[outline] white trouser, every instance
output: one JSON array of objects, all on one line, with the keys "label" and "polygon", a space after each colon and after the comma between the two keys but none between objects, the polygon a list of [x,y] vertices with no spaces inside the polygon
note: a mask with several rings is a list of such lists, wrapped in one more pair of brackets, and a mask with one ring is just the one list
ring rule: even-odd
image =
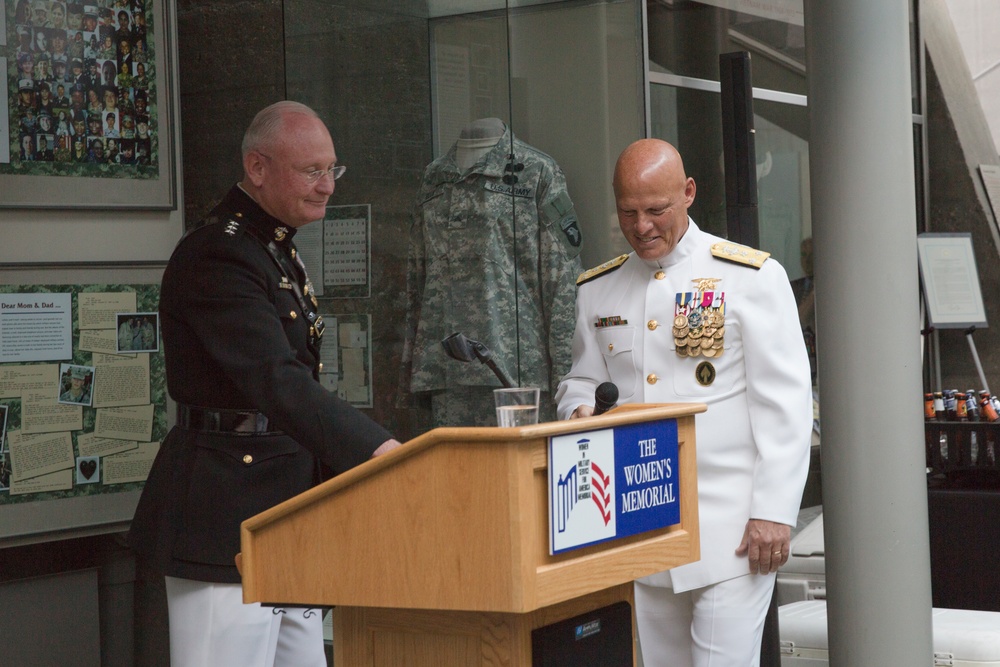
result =
[{"label": "white trouser", "polygon": [[635,582],[635,610],[644,667],[758,667],[764,624],[775,583],[776,573],[766,575],[747,575],[683,593],[676,593],[671,589]]},{"label": "white trouser", "polygon": [[220,584],[170,577],[165,577],[168,607],[171,667],[326,667],[327,663],[323,645],[322,610],[297,608],[282,609],[242,603],[242,587],[238,584]]}]

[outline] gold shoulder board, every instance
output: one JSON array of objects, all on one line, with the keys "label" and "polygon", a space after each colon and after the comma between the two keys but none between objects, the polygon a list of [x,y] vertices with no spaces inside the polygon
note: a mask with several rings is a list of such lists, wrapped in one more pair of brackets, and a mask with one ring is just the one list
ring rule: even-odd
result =
[{"label": "gold shoulder board", "polygon": [[603,263],[580,274],[577,279],[576,283],[578,286],[597,278],[604,274],[615,270],[624,264],[629,257],[629,254],[622,254],[622,255]]},{"label": "gold shoulder board", "polygon": [[764,262],[770,257],[770,253],[731,242],[717,242],[711,246],[711,251],[712,255],[720,259],[752,267],[756,269],[760,269]]}]

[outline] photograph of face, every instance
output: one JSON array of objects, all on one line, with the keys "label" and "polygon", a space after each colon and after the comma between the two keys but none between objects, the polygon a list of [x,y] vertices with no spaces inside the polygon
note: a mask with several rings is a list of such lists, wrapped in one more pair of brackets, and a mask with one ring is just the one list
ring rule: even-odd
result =
[{"label": "photograph of face", "polygon": [[115,139],[120,138],[117,115],[115,112],[105,112],[104,117],[103,136],[106,138],[113,138]]},{"label": "photograph of face", "polygon": [[81,4],[72,2],[67,5],[67,16],[66,20],[68,29],[79,30],[82,28],[83,8]]},{"label": "photograph of face", "polygon": [[88,135],[92,137],[98,137],[102,136],[102,119],[99,111],[98,113],[93,113],[88,116]]},{"label": "photograph of face", "polygon": [[121,141],[119,154],[117,160],[119,164],[135,164],[135,140],[123,139]]},{"label": "photograph of face", "polygon": [[65,58],[67,46],[67,35],[65,29],[50,29],[49,32],[51,36],[51,51],[53,58],[61,56]]},{"label": "photograph of face", "polygon": [[116,63],[112,60],[104,60],[102,67],[102,85],[107,86],[115,86],[118,72]]},{"label": "photograph of face", "polygon": [[38,133],[36,136],[36,160],[52,162],[54,158],[55,140],[55,136],[50,133]]},{"label": "photograph of face", "polygon": [[91,406],[92,402],[94,371],[94,367],[66,364],[60,364],[60,381],[58,402],[62,403]]},{"label": "photograph of face", "polygon": [[48,53],[48,36],[44,28],[35,29],[33,46],[32,50],[36,53]]},{"label": "photograph of face", "polygon": [[66,10],[65,5],[61,2],[55,1],[57,2],[52,2],[49,12],[49,26],[56,29],[66,29]]},{"label": "photograph of face", "polygon": [[104,89],[103,96],[103,103],[104,111],[114,111],[118,105],[118,96],[116,88],[109,86]]},{"label": "photograph of face", "polygon": [[32,5],[31,16],[30,21],[32,26],[39,27],[44,27],[48,21],[48,10],[47,3],[42,0],[33,0]]},{"label": "photograph of face", "polygon": [[87,153],[86,162],[91,163],[104,163],[104,147],[102,139],[98,138],[90,139],[89,148]]},{"label": "photograph of face", "polygon": [[35,159],[34,143],[31,134],[26,134],[21,137],[21,147],[20,158],[24,161],[31,161]]}]

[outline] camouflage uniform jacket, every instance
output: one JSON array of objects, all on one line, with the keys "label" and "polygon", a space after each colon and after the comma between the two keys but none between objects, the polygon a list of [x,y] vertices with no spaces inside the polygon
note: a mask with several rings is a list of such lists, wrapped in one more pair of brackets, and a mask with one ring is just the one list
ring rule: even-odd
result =
[{"label": "camouflage uniform jacket", "polygon": [[554,393],[560,379],[570,368],[576,293],[575,278],[580,271],[581,234],[563,174],[553,158],[513,137],[509,127],[497,145],[464,173],[456,163],[457,145],[426,168],[411,229],[408,264],[408,321],[403,380],[414,393],[468,386],[501,386],[491,369],[480,363],[466,364],[447,358],[439,341],[454,332],[461,332],[492,350],[494,360],[521,386],[536,386]]}]

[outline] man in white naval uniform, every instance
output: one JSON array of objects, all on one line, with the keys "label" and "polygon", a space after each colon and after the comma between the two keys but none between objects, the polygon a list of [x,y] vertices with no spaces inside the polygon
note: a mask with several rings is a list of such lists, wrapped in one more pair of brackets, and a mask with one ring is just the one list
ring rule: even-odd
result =
[{"label": "man in white naval uniform", "polygon": [[695,181],[685,175],[680,154],[669,143],[649,138],[630,145],[618,159],[613,182],[620,228],[634,251],[580,275],[572,369],[560,385],[557,397],[560,419],[592,415],[596,386],[608,380],[618,385],[621,403],[704,402],[709,408],[696,419],[701,560],[636,581],[635,603],[644,666],[743,667],[758,665],[762,633],[777,568],[788,559],[791,526],[795,524],[808,468],[812,415],[809,365],[789,282],[783,267],[763,253],[702,232],[686,214],[696,194]]}]

